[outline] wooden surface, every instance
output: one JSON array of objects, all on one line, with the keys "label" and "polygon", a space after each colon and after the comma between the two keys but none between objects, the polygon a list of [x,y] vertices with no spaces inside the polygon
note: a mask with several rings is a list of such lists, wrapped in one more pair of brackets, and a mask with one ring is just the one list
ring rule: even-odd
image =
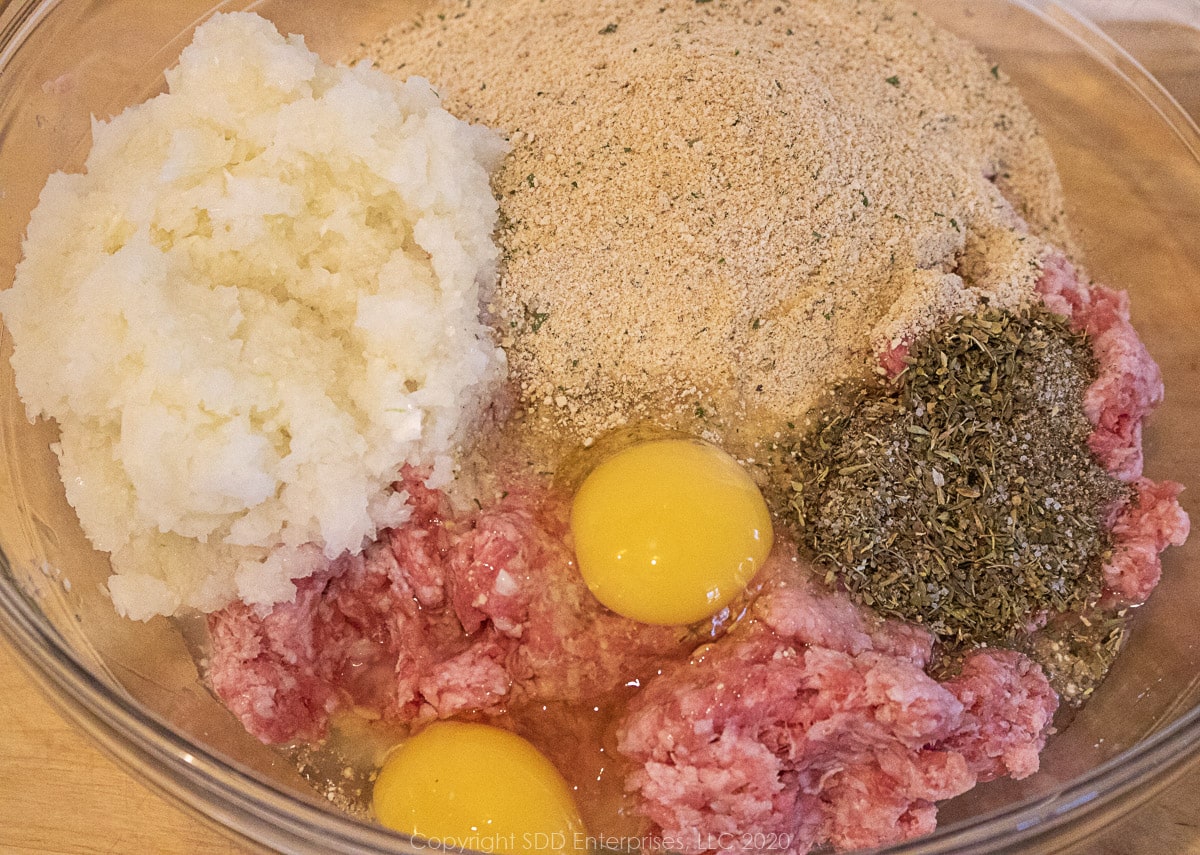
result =
[{"label": "wooden surface", "polygon": [[0,852],[4,855],[177,855],[243,855],[244,850],[226,841],[218,832],[164,801],[119,769],[51,708],[16,662],[14,652],[0,642]]}]

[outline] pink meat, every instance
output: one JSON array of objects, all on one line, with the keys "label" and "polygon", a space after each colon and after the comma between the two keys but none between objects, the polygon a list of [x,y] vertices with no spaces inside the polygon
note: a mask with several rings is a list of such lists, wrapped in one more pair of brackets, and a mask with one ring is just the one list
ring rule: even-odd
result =
[{"label": "pink meat", "polygon": [[775,570],[779,578],[765,589],[755,608],[756,617],[657,678],[633,699],[619,733],[619,750],[637,765],[626,786],[640,797],[641,810],[687,853],[741,847],[733,832],[750,829],[790,839],[789,851],[800,853],[825,842],[841,850],[877,846],[930,832],[936,823],[935,801],[953,797],[1004,770],[1022,777],[1034,771],[1057,700],[1040,668],[1015,652],[981,652],[970,655],[960,677],[941,685],[925,673],[929,635],[858,610],[844,597],[819,592],[799,568]]},{"label": "pink meat", "polygon": [[340,558],[297,584],[296,598],[262,613],[237,603],[209,617],[212,650],[208,675],[216,692],[253,735],[272,743],[321,737],[336,709],[357,706],[398,722],[450,716],[466,711],[494,711],[509,700],[579,700],[602,695],[688,650],[680,630],[640,625],[611,614],[593,599],[574,568],[563,499],[532,489],[514,489],[494,507],[467,518],[455,518],[442,495],[429,489],[410,471],[402,484],[413,512],[406,526],[388,532],[359,556]]},{"label": "pink meat", "polygon": [[1114,543],[1113,555],[1104,568],[1103,605],[1110,607],[1140,603],[1147,598],[1161,576],[1161,552],[1169,545],[1182,545],[1190,530],[1189,518],[1176,499],[1183,487],[1175,482],[1153,482],[1143,477],[1142,428],[1145,418],[1163,399],[1163,385],[1160,372],[1129,321],[1128,294],[1085,283],[1065,256],[1056,252],[1045,258],[1037,289],[1048,308],[1069,318],[1073,326],[1088,333],[1097,363],[1098,377],[1085,392],[1084,411],[1094,427],[1088,443],[1098,459],[1112,475],[1133,485],[1134,498],[1116,511],[1111,529]]},{"label": "pink meat", "polygon": [[1074,328],[1087,332],[1097,361],[1098,377],[1085,393],[1084,410],[1094,427],[1088,443],[1104,467],[1117,478],[1131,482],[1141,476],[1143,463],[1141,435],[1144,418],[1163,399],[1163,385],[1160,371],[1130,323],[1127,294],[1084,282],[1064,255],[1053,253],[1045,259],[1037,288],[1048,308],[1069,318]]},{"label": "pink meat", "polygon": [[942,743],[944,748],[961,754],[981,782],[1007,775],[1020,780],[1038,771],[1040,753],[1057,707],[1057,697],[1051,692],[1040,667],[1015,651],[982,649],[972,652],[964,661],[960,674],[943,685],[963,704],[963,718],[954,734]]},{"label": "pink meat", "polygon": [[907,366],[907,359],[911,345],[910,340],[904,339],[879,352],[877,359],[880,366],[888,378],[894,378],[903,372]]},{"label": "pink meat", "polygon": [[[374,544],[358,556],[343,556],[297,584],[296,598],[263,612],[236,603],[208,617],[211,646],[208,676],[216,693],[257,738],[274,743],[323,737],[330,715],[341,706],[361,706],[391,717],[411,718],[424,711],[427,703],[420,690],[421,681],[435,680],[441,669],[462,664],[455,659],[468,647],[460,629],[444,619],[445,609],[426,608],[423,603],[445,600],[430,583],[437,575],[451,541],[441,522],[442,499],[413,477],[404,484],[413,513],[407,526]],[[451,712],[450,701],[434,708],[438,714]]]},{"label": "pink meat", "polygon": [[1183,545],[1190,531],[1190,519],[1179,505],[1177,498],[1183,486],[1171,481],[1157,482],[1141,477],[1134,484],[1136,495],[1121,511],[1112,528],[1114,547],[1112,556],[1104,568],[1105,598],[1109,605],[1137,604],[1145,601],[1158,582],[1161,574],[1161,552],[1171,545]]},{"label": "pink meat", "polygon": [[222,612],[223,618],[209,620],[212,651],[208,675],[216,692],[253,735],[267,742],[281,742],[296,738],[316,738],[323,734],[318,722],[323,722],[339,703],[322,662],[320,643],[308,615],[317,608],[323,582],[329,575],[328,569],[301,582],[294,602],[273,610],[271,614],[261,618],[249,607],[237,602]]},{"label": "pink meat", "polygon": [[755,603],[754,612],[775,634],[795,644],[818,646],[856,655],[868,650],[874,650],[909,661],[923,668],[927,665],[932,654],[933,636],[920,626],[882,618],[857,606],[847,597],[822,590],[809,573],[801,569],[797,558],[787,558],[777,549],[762,574],[764,593]]}]

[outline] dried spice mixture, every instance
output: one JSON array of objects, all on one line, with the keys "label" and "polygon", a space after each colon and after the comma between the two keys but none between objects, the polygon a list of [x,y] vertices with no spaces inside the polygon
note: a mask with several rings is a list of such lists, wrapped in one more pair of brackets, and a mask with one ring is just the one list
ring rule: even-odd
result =
[{"label": "dried spice mixture", "polygon": [[960,319],[915,342],[898,377],[857,390],[852,401],[825,418],[799,449],[793,504],[800,517],[802,540],[866,604],[886,615],[928,624],[940,640],[957,643],[1011,643],[1042,615],[1080,610],[1098,598],[1101,586],[1100,563],[1110,552],[1105,516],[1126,497],[1122,484],[1095,461],[1086,445],[1091,426],[1082,412],[1083,393],[1095,378],[1093,357],[1084,336],[1044,309],[1011,313],[987,309]]}]

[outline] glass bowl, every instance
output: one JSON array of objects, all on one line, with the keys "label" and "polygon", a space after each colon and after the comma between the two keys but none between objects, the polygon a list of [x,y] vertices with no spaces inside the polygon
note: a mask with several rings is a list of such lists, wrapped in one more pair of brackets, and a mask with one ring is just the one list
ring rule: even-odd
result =
[{"label": "glass bowl", "polygon": [[[49,444],[56,437],[53,425],[28,423],[13,388],[7,332],[0,343],[0,631],[56,706],[139,778],[219,826],[248,848],[296,853],[410,853],[423,847],[333,809],[283,755],[254,741],[206,689],[195,661],[197,628],[185,621],[132,622],[118,619],[101,587],[109,572],[106,559],[89,548],[64,497]],[[1077,9],[1060,3],[993,0],[926,0],[915,5],[976,45],[1011,77],[1042,124],[1059,164],[1078,242],[1092,277],[1131,292],[1135,324],[1164,371],[1168,397],[1146,431],[1147,472],[1200,486],[1200,337],[1194,333],[1200,301],[1200,132],[1178,105],[1138,62]],[[134,0],[11,0],[0,9],[0,282],[10,283],[28,217],[46,177],[56,169],[79,170],[89,143],[91,116],[108,117],[156,92],[196,23],[217,9],[253,8],[287,32],[299,32],[328,60],[337,59],[420,6],[419,0],[265,0],[256,3]],[[941,827],[935,835],[886,850],[895,853],[1059,851],[1088,837],[1173,781],[1200,750],[1200,572],[1200,537],[1188,545],[1167,553],[1162,586],[1133,617],[1130,644],[1104,685],[1066,728],[1049,740],[1039,773],[1025,781],[995,781],[943,806]],[[1200,20],[1195,4],[1157,2],[1154,9],[1183,24]],[[1128,38],[1136,26],[1114,23],[1113,32]],[[1194,490],[1183,495],[1184,505],[1195,514]],[[1103,0],[1088,0],[1091,12],[1107,8]],[[1126,12],[1137,3],[1108,3]]]}]

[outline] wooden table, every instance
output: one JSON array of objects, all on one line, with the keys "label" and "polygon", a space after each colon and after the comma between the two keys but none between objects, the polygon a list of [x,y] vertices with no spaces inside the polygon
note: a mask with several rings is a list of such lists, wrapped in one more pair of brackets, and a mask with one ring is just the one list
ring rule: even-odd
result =
[{"label": "wooden table", "polygon": [[243,855],[244,850],[226,841],[218,832],[174,807],[129,777],[53,710],[18,665],[11,649],[0,643],[0,854],[9,855],[118,855],[129,852],[150,855]]}]

